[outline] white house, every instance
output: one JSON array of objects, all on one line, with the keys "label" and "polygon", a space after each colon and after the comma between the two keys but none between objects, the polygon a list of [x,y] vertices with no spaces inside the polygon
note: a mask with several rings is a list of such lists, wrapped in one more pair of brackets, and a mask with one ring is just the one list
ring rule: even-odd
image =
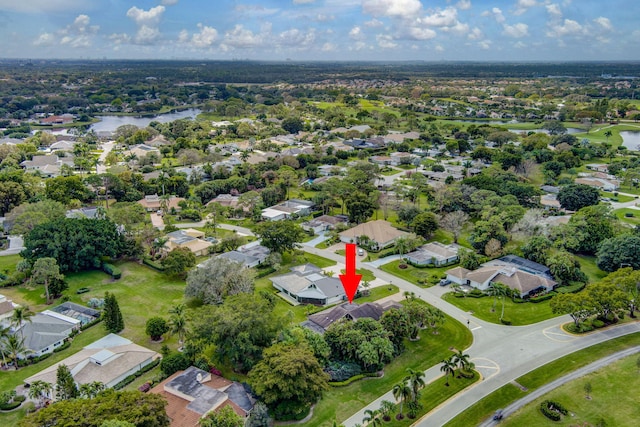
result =
[{"label": "white house", "polygon": [[270,207],[266,208],[262,210],[262,216],[263,220],[276,221],[287,219],[294,215],[301,216],[305,216],[310,214],[312,209],[315,205],[313,202],[299,199],[291,199]]},{"label": "white house", "polygon": [[458,261],[458,253],[460,246],[456,244],[452,244],[446,245],[439,242],[430,242],[405,255],[407,260],[407,261],[414,265],[419,266],[433,265],[440,266],[452,263]]},{"label": "white house", "polygon": [[321,269],[311,264],[304,264],[304,265],[292,267],[291,272],[283,275],[272,277],[271,279],[273,286],[287,297],[294,300],[298,303],[320,305],[327,305],[346,300],[345,292],[341,282],[338,278],[325,276]]},{"label": "white house", "polygon": [[21,326],[16,329],[14,333],[24,337],[24,346],[31,351],[20,358],[38,357],[44,354],[51,353],[57,348],[60,347],[73,331],[80,328],[81,324],[80,320],[58,313],[48,310],[33,315],[28,322],[23,322]]}]

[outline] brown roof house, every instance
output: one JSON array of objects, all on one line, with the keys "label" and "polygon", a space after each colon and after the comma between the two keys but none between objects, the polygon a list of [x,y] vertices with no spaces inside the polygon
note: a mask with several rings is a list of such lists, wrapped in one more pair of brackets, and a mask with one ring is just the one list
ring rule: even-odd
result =
[{"label": "brown roof house", "polygon": [[211,412],[217,411],[228,405],[241,417],[247,417],[253,407],[255,402],[240,383],[234,382],[192,366],[184,371],[179,371],[174,374],[153,388],[150,392],[163,396],[168,403],[165,409],[173,427],[195,427],[199,425],[199,421]]},{"label": "brown roof house", "polygon": [[118,335],[110,334],[90,344],[80,351],[24,380],[27,385],[39,380],[52,384],[56,384],[56,375],[58,366],[64,364],[69,368],[76,384],[81,385],[97,381],[101,382],[108,388],[113,387],[128,376],[137,372],[147,365],[162,357],[157,352],[138,345]]},{"label": "brown roof house", "polygon": [[[156,194],[144,196],[144,199],[139,200],[138,203],[142,205],[148,212],[156,211],[160,209],[164,203],[161,196],[159,196]],[[179,203],[186,200],[186,199],[179,197],[174,196],[170,196],[166,201],[166,206],[167,210],[175,209],[177,211],[181,210]]]},{"label": "brown roof house", "polygon": [[361,224],[340,233],[340,238],[343,243],[353,243],[360,244],[364,235],[368,238],[370,242],[368,246],[370,249],[377,250],[392,246],[398,238],[411,235],[408,233],[394,228],[389,222],[382,220],[376,220]]},{"label": "brown roof house", "polygon": [[478,269],[472,271],[461,267],[457,267],[446,271],[447,279],[454,283],[465,285],[484,291],[488,289],[491,283],[502,283],[517,292],[521,298],[534,293],[552,291],[557,284],[551,275],[548,268],[541,264],[536,263],[514,255],[509,255],[499,259],[490,261],[481,265]]},{"label": "brown roof house", "polygon": [[166,236],[168,239],[162,249],[167,253],[177,248],[187,248],[197,256],[201,256],[208,255],[210,246],[213,246],[213,243],[204,239],[205,234],[198,230],[189,228],[191,229],[184,229],[175,231],[167,234]]},{"label": "brown roof house", "polygon": [[388,301],[383,304],[373,302],[360,304],[355,303],[349,304],[344,303],[337,306],[308,316],[308,320],[301,324],[310,329],[319,333],[324,333],[329,326],[336,322],[344,319],[353,321],[362,318],[371,318],[378,321],[382,316],[384,312],[392,308],[398,308],[402,306],[394,301]]}]

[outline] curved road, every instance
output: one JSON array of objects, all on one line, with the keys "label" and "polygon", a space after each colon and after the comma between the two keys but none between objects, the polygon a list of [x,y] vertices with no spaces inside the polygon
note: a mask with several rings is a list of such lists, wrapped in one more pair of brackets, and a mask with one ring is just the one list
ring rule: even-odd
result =
[{"label": "curved road", "polygon": [[[420,298],[464,324],[468,322],[473,335],[473,344],[465,350],[471,357],[483,379],[479,382],[451,398],[413,424],[420,427],[442,426],[471,405],[487,395],[530,371],[566,355],[604,341],[640,331],[640,322],[628,323],[585,335],[578,336],[565,333],[560,326],[572,320],[568,315],[558,317],[527,326],[503,326],[483,321],[444,301],[440,298],[449,289],[438,286],[423,289],[403,279],[381,270],[374,263],[363,263],[376,277],[398,286],[401,290],[415,293]],[[354,414],[343,423],[347,427],[352,427],[361,423],[366,409],[378,409],[382,400],[396,401],[389,391]],[[303,245],[302,249],[307,252],[328,258],[343,264],[345,258],[330,251]],[[425,382],[430,383],[442,375],[438,365],[425,370]],[[245,234],[252,235],[251,231],[245,228],[221,224],[221,228],[232,229]]]}]

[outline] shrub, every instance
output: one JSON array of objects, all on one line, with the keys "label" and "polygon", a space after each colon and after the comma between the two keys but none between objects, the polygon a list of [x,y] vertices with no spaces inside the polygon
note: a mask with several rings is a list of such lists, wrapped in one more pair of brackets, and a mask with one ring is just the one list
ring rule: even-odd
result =
[{"label": "shrub", "polygon": [[79,288],[76,292],[77,294],[81,294],[85,293],[90,292],[90,288],[84,287],[83,288]]},{"label": "shrub", "polygon": [[165,270],[165,269],[161,264],[150,259],[145,257],[143,260],[143,263],[148,266],[161,272]]},{"label": "shrub", "polygon": [[163,373],[167,376],[169,376],[178,371],[181,370],[187,369],[191,364],[190,360],[182,353],[173,353],[163,358],[160,364],[160,367]]},{"label": "shrub", "polygon": [[594,328],[601,328],[605,326],[605,323],[602,321],[598,319],[594,319],[592,322],[593,329]]},{"label": "shrub", "polygon": [[360,374],[353,376],[343,381],[329,381],[329,385],[333,387],[339,387],[346,386],[352,383],[365,377],[365,375],[363,374]]},{"label": "shrub", "polygon": [[104,272],[112,276],[112,278],[116,280],[121,278],[122,273],[120,269],[114,265],[112,264],[107,263],[103,263],[102,268]]},{"label": "shrub", "polygon": [[549,293],[531,298],[528,300],[533,303],[537,303],[551,299],[555,294],[556,293],[549,292]]},{"label": "shrub", "polygon": [[69,340],[65,342],[60,346],[54,349],[53,352],[56,353],[64,350],[70,347],[71,345],[71,341]]},{"label": "shrub", "polygon": [[541,412],[548,418],[554,421],[558,421],[561,419],[561,415],[568,415],[568,410],[558,403],[554,401],[546,400],[541,403],[540,408]]},{"label": "shrub", "polygon": [[480,290],[475,288],[469,292],[468,291],[467,296],[475,298],[481,298],[486,296],[486,294]]},{"label": "shrub", "polygon": [[503,325],[512,325],[512,321],[509,320],[505,318],[503,318],[500,320]]},{"label": "shrub", "polygon": [[325,371],[330,375],[330,381],[337,382],[341,382],[346,380],[354,376],[358,375],[362,373],[362,368],[357,364],[352,362],[336,361],[330,363],[328,367]]}]

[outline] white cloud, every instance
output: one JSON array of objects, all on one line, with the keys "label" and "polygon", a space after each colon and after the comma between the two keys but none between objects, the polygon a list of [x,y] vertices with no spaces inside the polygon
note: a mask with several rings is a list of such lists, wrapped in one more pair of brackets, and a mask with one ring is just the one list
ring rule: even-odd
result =
[{"label": "white cloud", "polygon": [[163,5],[169,6],[177,4],[179,0],[162,0],[161,3]]},{"label": "white cloud", "polygon": [[427,40],[435,38],[437,34],[435,31],[429,28],[409,27],[408,29],[408,33],[411,39],[416,40]]},{"label": "white cloud", "polygon": [[546,34],[550,37],[555,37],[559,38],[565,36],[575,36],[580,35],[584,33],[584,27],[575,20],[565,19],[561,24],[557,24],[551,25],[549,30]]},{"label": "white cloud", "polygon": [[478,40],[483,38],[484,36],[482,32],[478,27],[474,27],[468,34],[467,38],[471,40]]},{"label": "white cloud", "polygon": [[316,39],[316,35],[314,30],[307,32],[302,31],[298,29],[294,28],[285,31],[279,34],[277,40],[278,45],[283,46],[293,46],[302,49],[308,47],[313,44]]},{"label": "white cloud", "polygon": [[126,16],[133,20],[137,24],[138,28],[135,38],[133,39],[136,44],[144,45],[153,44],[160,38],[161,34],[158,26],[166,9],[164,6],[160,5],[146,11],[134,6],[127,11]]},{"label": "white cloud", "polygon": [[484,50],[488,50],[491,48],[492,42],[491,40],[484,40],[478,43],[478,44],[480,48]]},{"label": "white cloud", "polygon": [[395,48],[399,45],[398,44],[394,42],[392,36],[389,35],[379,34],[376,36],[376,40],[378,44],[378,46],[384,49],[391,49]]},{"label": "white cloud", "polygon": [[562,13],[558,4],[546,4],[546,9],[549,15],[550,15],[554,18],[558,19],[562,17]]},{"label": "white cloud", "polygon": [[443,52],[445,51],[444,47],[440,45],[436,45],[435,48],[436,51],[439,52]]},{"label": "white cloud", "polygon": [[184,30],[181,30],[178,36],[178,42],[181,43],[188,43],[189,39],[189,33],[186,29],[182,29]]},{"label": "white cloud", "polygon": [[354,40],[360,40],[364,39],[365,36],[359,26],[354,26],[349,32],[349,37]]},{"label": "white cloud", "polygon": [[488,17],[493,17],[498,23],[502,23],[506,20],[500,8],[495,7],[490,11],[486,11],[482,12],[481,16]]},{"label": "white cloud", "polygon": [[225,33],[224,40],[221,46],[224,50],[241,49],[252,48],[260,46],[263,42],[264,38],[261,34],[252,32],[252,31],[244,28],[242,24],[237,24],[233,29],[228,31]]},{"label": "white cloud", "polygon": [[537,5],[538,4],[537,0],[518,0],[517,4],[515,5],[515,9],[513,12],[514,15],[520,15],[524,14],[527,10]]},{"label": "white cloud", "polygon": [[92,45],[93,36],[97,34],[99,30],[99,26],[94,25],[90,25],[91,20],[88,15],[82,14],[76,17],[73,23],[53,33],[42,33],[33,44],[40,46],[50,46],[56,44],[68,46],[75,48],[86,48]]},{"label": "white cloud", "polygon": [[610,30],[613,28],[609,19],[605,17],[599,17],[595,19],[594,18],[594,22],[599,25],[602,29],[606,30]]},{"label": "white cloud", "polygon": [[[199,32],[192,35],[191,42],[194,47],[199,48],[211,47],[218,38],[218,33],[215,28],[198,23],[197,26],[200,30]],[[180,33],[179,40],[182,35],[182,33]]]},{"label": "white cloud", "polygon": [[333,52],[337,50],[337,46],[334,44],[327,42],[328,43],[324,43],[321,48],[321,51],[326,52]]},{"label": "white cloud", "polygon": [[417,19],[421,23],[430,26],[440,27],[451,26],[456,25],[457,21],[457,10],[451,7],[445,8],[447,9],[437,11],[430,15]]},{"label": "white cloud", "polygon": [[131,36],[125,33],[119,33],[121,34],[113,33],[108,37],[110,41],[111,41],[116,45],[127,44],[131,43]]},{"label": "white cloud", "polygon": [[375,17],[391,17],[410,18],[415,16],[422,8],[422,3],[418,0],[362,0],[362,7],[365,13],[369,14]]},{"label": "white cloud", "polygon": [[374,19],[365,22],[364,25],[371,28],[378,28],[383,26],[384,24],[383,22],[379,20],[374,18]]},{"label": "white cloud", "polygon": [[313,3],[316,1],[314,0],[293,0],[293,4],[308,4]]},{"label": "white cloud", "polygon": [[320,14],[315,15],[312,19],[317,22],[327,22],[335,20],[335,15],[326,14],[322,13],[318,13]]},{"label": "white cloud", "polygon": [[523,23],[518,23],[513,25],[505,25],[503,33],[508,36],[514,38],[520,38],[525,37],[529,35],[528,29],[528,25]]},{"label": "white cloud", "polygon": [[56,41],[56,39],[54,35],[50,33],[43,33],[34,41],[34,45],[39,46],[49,46],[53,45]]},{"label": "white cloud", "polygon": [[527,47],[527,45],[521,41],[519,41],[515,43],[514,42],[513,46],[518,49],[522,49]]},{"label": "white cloud", "polygon": [[471,1],[469,0],[460,0],[456,5],[459,10],[467,10],[471,8],[472,6]]}]

